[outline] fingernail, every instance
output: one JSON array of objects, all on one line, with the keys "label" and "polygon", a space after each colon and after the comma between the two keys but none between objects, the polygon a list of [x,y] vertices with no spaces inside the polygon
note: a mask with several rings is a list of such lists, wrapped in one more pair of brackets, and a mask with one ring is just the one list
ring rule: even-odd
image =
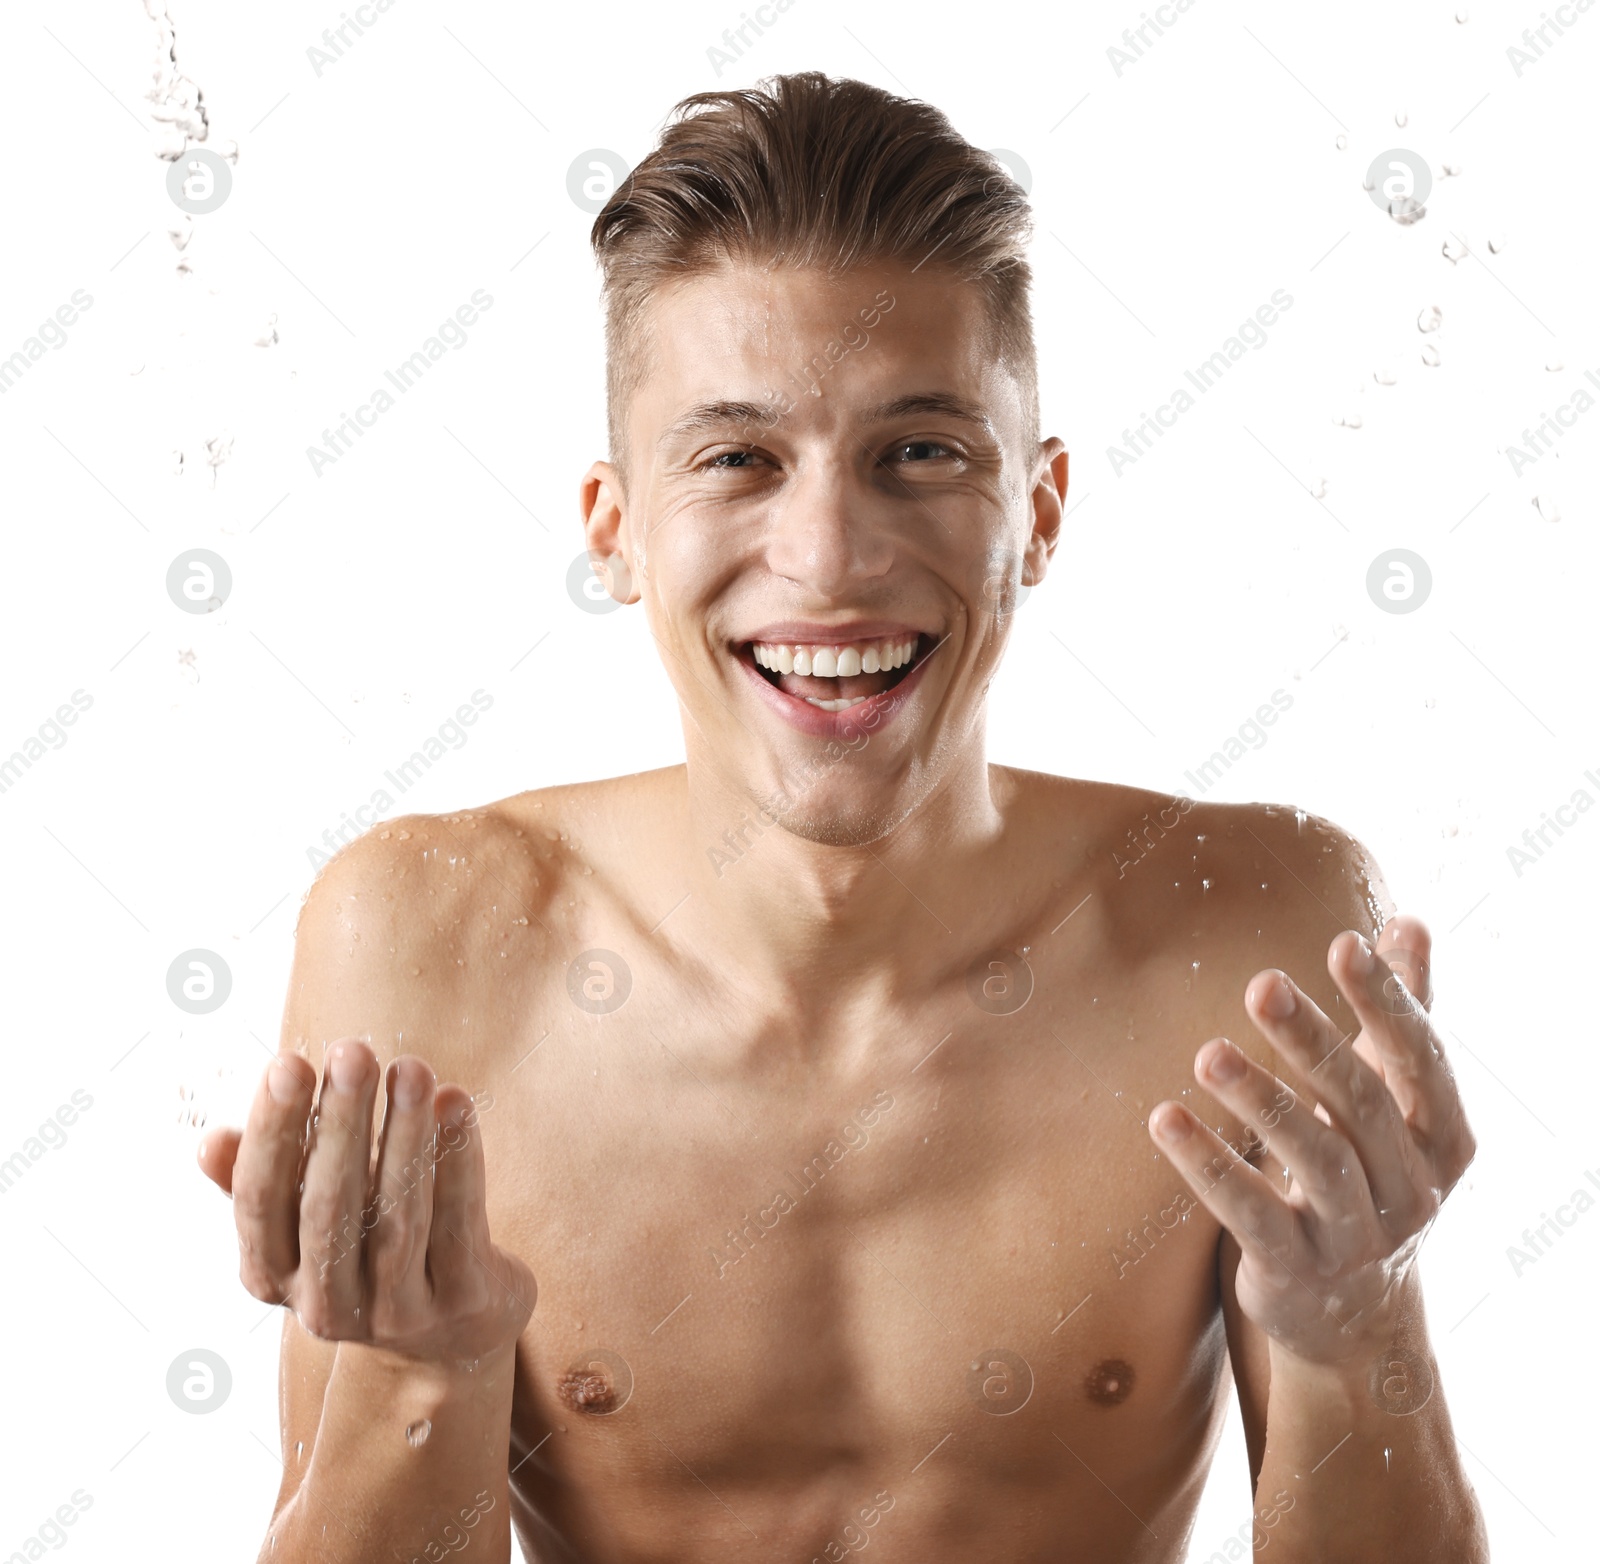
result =
[{"label": "fingernail", "polygon": [[391,1068],[393,1076],[392,1099],[398,1109],[413,1109],[420,1105],[423,1095],[420,1083],[412,1072],[402,1072],[397,1063]]},{"label": "fingernail", "polygon": [[1262,998],[1261,1007],[1264,1014],[1275,1019],[1285,1019],[1294,1013],[1297,1007],[1296,998],[1286,978],[1275,980]]},{"label": "fingernail", "polygon": [[1187,1139],[1191,1133],[1191,1126],[1185,1114],[1180,1110],[1170,1108],[1160,1116],[1155,1132],[1164,1140],[1175,1144]]},{"label": "fingernail", "polygon": [[268,1088],[271,1099],[281,1105],[289,1105],[297,1100],[304,1088],[294,1074],[280,1060],[275,1059],[268,1072]]},{"label": "fingernail", "polygon": [[354,1091],[360,1088],[364,1072],[363,1061],[349,1048],[341,1044],[333,1049],[328,1068],[328,1073],[336,1089],[343,1091]]},{"label": "fingernail", "polygon": [[1357,933],[1358,947],[1354,957],[1354,964],[1359,971],[1369,974],[1375,969],[1376,959],[1372,948],[1366,938]]},{"label": "fingernail", "polygon": [[1208,1072],[1213,1079],[1220,1081],[1231,1081],[1239,1079],[1245,1072],[1245,1062],[1242,1054],[1234,1045],[1226,1044],[1213,1053],[1208,1064]]}]

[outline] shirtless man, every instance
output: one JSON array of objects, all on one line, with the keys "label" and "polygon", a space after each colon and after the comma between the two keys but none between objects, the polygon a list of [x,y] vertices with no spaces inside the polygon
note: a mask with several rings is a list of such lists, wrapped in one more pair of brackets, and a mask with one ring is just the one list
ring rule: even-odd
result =
[{"label": "shirtless man", "polygon": [[805,1564],[868,1549],[885,1564],[1181,1561],[1222,1423],[1231,1368],[1249,1444],[1256,1543],[1284,1562],[1487,1559],[1482,1520],[1457,1458],[1413,1265],[1423,1233],[1475,1148],[1427,1010],[1429,933],[1393,907],[1363,846],[1320,817],[1020,771],[985,759],[984,705],[1022,589],[1038,586],[1057,543],[1068,473],[1061,440],[1038,440],[1020,189],[927,107],[812,74],[696,100],[599,216],[594,237],[607,271],[613,461],[593,464],[580,490],[588,546],[618,602],[641,602],[684,711],[685,766],[519,795],[457,814],[395,818],[339,852],[301,909],[281,1047],[241,1131],[208,1134],[201,1166],[233,1199],[246,1288],[281,1303],[283,1479],[263,1560],[509,1560],[512,1528],[534,1564]]}]

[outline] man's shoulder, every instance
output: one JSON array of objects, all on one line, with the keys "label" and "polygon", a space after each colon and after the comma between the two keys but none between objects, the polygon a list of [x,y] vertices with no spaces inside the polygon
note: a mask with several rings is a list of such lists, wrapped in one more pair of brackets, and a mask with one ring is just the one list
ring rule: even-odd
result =
[{"label": "man's shoulder", "polygon": [[627,856],[641,828],[668,809],[675,781],[681,788],[681,766],[626,776],[533,789],[468,807],[433,813],[412,813],[386,819],[346,845],[326,864],[303,898],[302,916],[315,907],[323,917],[348,923],[360,918],[362,939],[428,938],[447,918],[457,919],[480,898],[511,908],[536,926],[577,877],[595,873],[597,863]]}]

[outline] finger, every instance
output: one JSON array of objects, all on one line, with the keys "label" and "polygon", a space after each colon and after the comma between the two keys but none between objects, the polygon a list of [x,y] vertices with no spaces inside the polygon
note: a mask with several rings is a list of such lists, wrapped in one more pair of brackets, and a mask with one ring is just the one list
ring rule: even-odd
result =
[{"label": "finger", "polygon": [[1376,948],[1378,956],[1391,970],[1391,978],[1384,983],[1385,1002],[1401,1013],[1408,1007],[1403,995],[1410,994],[1426,1011],[1431,1010],[1434,995],[1431,979],[1431,935],[1423,921],[1414,915],[1402,914],[1389,919],[1380,934]]},{"label": "finger", "polygon": [[351,1037],[331,1045],[311,1130],[300,1203],[300,1267],[297,1273],[294,1306],[309,1331],[326,1339],[349,1339],[362,1333],[358,1312],[362,1294],[363,1215],[366,1210],[372,1163],[371,1130],[378,1081],[377,1060],[368,1045]]},{"label": "finger", "polygon": [[229,1127],[219,1127],[202,1134],[197,1149],[197,1160],[203,1172],[225,1193],[232,1194],[232,1176],[243,1132]]},{"label": "finger", "polygon": [[428,1270],[436,1301],[448,1308],[465,1312],[485,1307],[495,1283],[485,1264],[490,1250],[486,1211],[486,1179],[481,1132],[470,1096],[458,1085],[442,1086],[436,1098],[439,1124],[437,1153],[434,1168],[434,1200],[428,1250]]},{"label": "finger", "polygon": [[373,1197],[375,1218],[367,1238],[366,1272],[373,1330],[381,1335],[404,1334],[400,1320],[426,1306],[429,1289],[426,1265],[434,1199],[435,1075],[424,1060],[407,1055],[390,1065],[386,1080],[386,1109],[381,1132]]},{"label": "finger", "polygon": [[1289,1266],[1297,1246],[1303,1254],[1306,1246],[1299,1234],[1299,1219],[1272,1181],[1242,1158],[1191,1111],[1169,1100],[1153,1108],[1147,1125],[1152,1138],[1202,1202],[1233,1235],[1243,1251],[1252,1251]]},{"label": "finger", "polygon": [[263,1073],[231,1171],[231,1190],[241,1254],[240,1279],[253,1296],[267,1302],[284,1302],[298,1264],[299,1185],[306,1131],[317,1075],[310,1062],[291,1050],[283,1051]]},{"label": "finger", "polygon": [[1352,930],[1338,937],[1329,948],[1329,970],[1381,1061],[1384,1079],[1408,1129],[1413,1145],[1428,1150],[1432,1180],[1441,1191],[1454,1183],[1471,1159],[1472,1140],[1451,1066],[1429,1018],[1417,1005],[1409,1005],[1398,1015],[1385,1006],[1385,985],[1393,976],[1360,934]]},{"label": "finger", "polygon": [[1295,1091],[1229,1041],[1221,1038],[1210,1041],[1195,1057],[1195,1079],[1242,1120],[1252,1125],[1275,1157],[1292,1174],[1311,1209],[1328,1230],[1335,1253],[1348,1254],[1372,1239],[1378,1226],[1372,1196],[1361,1161],[1350,1141],[1314,1115]]},{"label": "finger", "polygon": [[1352,1042],[1282,970],[1268,969],[1250,980],[1244,1002],[1255,1026],[1296,1069],[1327,1113],[1327,1124],[1353,1146],[1377,1212],[1403,1226],[1412,1216],[1418,1193],[1416,1146],[1385,1080],[1353,1049]]}]

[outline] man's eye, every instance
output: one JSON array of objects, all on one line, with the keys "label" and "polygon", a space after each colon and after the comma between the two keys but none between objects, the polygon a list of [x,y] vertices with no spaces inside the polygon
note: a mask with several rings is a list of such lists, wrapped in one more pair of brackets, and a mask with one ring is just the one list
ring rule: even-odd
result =
[{"label": "man's eye", "polygon": [[735,470],[755,460],[755,452],[746,449],[723,452],[699,464],[699,470]]},{"label": "man's eye", "polygon": [[939,442],[928,440],[917,440],[898,444],[892,451],[893,456],[901,456],[909,452],[918,453],[910,459],[914,462],[930,459],[934,452],[948,457],[954,454],[951,448]]}]

